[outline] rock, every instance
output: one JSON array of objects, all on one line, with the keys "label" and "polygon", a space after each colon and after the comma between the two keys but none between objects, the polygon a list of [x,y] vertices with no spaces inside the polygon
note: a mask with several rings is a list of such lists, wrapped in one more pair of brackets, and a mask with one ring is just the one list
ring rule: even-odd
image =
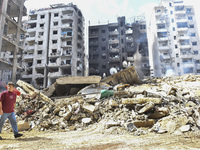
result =
[{"label": "rock", "polygon": [[119,106],[117,102],[113,100],[109,100],[109,106],[112,107],[118,107]]},{"label": "rock", "polygon": [[138,130],[137,129],[135,125],[133,124],[135,123],[128,123],[127,126],[127,130],[131,132]]},{"label": "rock", "polygon": [[147,117],[149,118],[152,119],[158,119],[168,115],[169,113],[169,109],[164,107],[160,107],[162,108],[158,108],[154,111],[155,112],[151,114]]},{"label": "rock", "polygon": [[191,126],[189,125],[185,125],[183,126],[182,126],[178,129],[182,132],[186,132],[190,130],[191,128]]},{"label": "rock", "polygon": [[25,131],[30,129],[30,125],[29,122],[19,122],[18,125],[18,131]]},{"label": "rock", "polygon": [[86,111],[90,113],[93,113],[95,109],[95,107],[96,106],[92,105],[86,103],[82,105],[82,108]]},{"label": "rock", "polygon": [[72,113],[70,112],[66,112],[68,113],[63,114],[63,118],[68,121],[72,115]]},{"label": "rock", "polygon": [[155,124],[155,120],[151,119],[147,119],[147,120],[142,121],[144,120],[137,120],[133,122],[134,124],[137,128],[144,127],[149,127],[150,128]]},{"label": "rock", "polygon": [[155,104],[153,102],[149,102],[141,109],[140,109],[138,113],[141,114],[148,111],[149,110],[153,108]]},{"label": "rock", "polygon": [[122,98],[122,104],[126,105],[139,104],[143,104],[148,102],[152,102],[156,104],[161,104],[162,101],[161,98],[154,98],[144,97],[142,98]]},{"label": "rock", "polygon": [[83,118],[82,121],[82,123],[86,124],[91,123],[92,119],[90,118]]}]

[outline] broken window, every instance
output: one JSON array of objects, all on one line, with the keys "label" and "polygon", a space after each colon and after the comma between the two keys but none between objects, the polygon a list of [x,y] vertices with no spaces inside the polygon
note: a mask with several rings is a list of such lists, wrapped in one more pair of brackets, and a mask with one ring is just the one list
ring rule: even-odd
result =
[{"label": "broken window", "polygon": [[198,53],[199,55],[198,50],[194,51],[193,50],[194,55],[198,55]]},{"label": "broken window", "polygon": [[55,30],[53,32],[54,35],[58,33],[57,32],[59,31]]},{"label": "broken window", "polygon": [[40,54],[38,55],[42,54],[42,50],[38,50],[38,53],[36,54]]},{"label": "broken window", "polygon": [[40,27],[43,28],[44,26],[44,24],[40,24]]},{"label": "broken window", "polygon": [[57,26],[58,24],[58,22],[53,22],[54,26]]},{"label": "broken window", "polygon": [[39,36],[43,36],[44,32],[39,32]]},{"label": "broken window", "polygon": [[192,42],[193,47],[194,46],[198,45],[197,44],[196,40],[195,42]]},{"label": "broken window", "polygon": [[57,43],[57,40],[52,40],[52,43],[55,44]]},{"label": "broken window", "polygon": [[37,64],[41,64],[42,61],[41,60],[37,60]]},{"label": "broken window", "polygon": [[38,41],[38,45],[43,45],[43,41]]},{"label": "broken window", "polygon": [[67,41],[67,45],[72,45],[72,41]]},{"label": "broken window", "polygon": [[58,13],[54,13],[54,17],[58,17],[59,14]]},{"label": "broken window", "polygon": [[190,35],[191,37],[195,37],[197,35],[195,33],[191,33]]},{"label": "broken window", "polygon": [[192,23],[190,26],[189,24],[189,28],[194,28],[194,25]]},{"label": "broken window", "polygon": [[40,15],[40,19],[44,19],[45,17],[45,15]]},{"label": "broken window", "polygon": [[194,17],[190,16],[189,15],[188,20],[193,20],[193,18]]},{"label": "broken window", "polygon": [[102,33],[105,33],[105,30],[103,28]]}]

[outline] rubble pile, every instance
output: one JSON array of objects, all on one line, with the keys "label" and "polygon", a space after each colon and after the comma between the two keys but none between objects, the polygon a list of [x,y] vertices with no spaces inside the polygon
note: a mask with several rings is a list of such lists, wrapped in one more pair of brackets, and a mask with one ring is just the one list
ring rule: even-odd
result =
[{"label": "rubble pile", "polygon": [[[18,88],[22,93],[20,97],[18,97],[16,111],[19,124],[23,121],[22,124],[28,122],[30,126],[26,128],[27,130],[36,129],[43,131],[48,130],[56,131],[57,130],[67,131],[72,130],[82,130],[89,127],[94,124],[98,127],[100,132],[107,133],[115,133],[119,134],[128,133],[135,135],[148,134],[149,132],[164,133],[170,133],[181,134],[188,131],[199,131],[200,127],[200,76],[189,74],[183,76],[179,76],[158,78],[151,78],[143,80],[142,83],[130,86],[130,84],[118,84],[103,90],[104,92],[104,97],[102,92],[83,94],[72,95],[68,96],[55,98],[52,101],[50,98],[43,96],[41,92],[30,88],[27,89],[18,84],[22,89]],[[29,114],[24,117],[26,111],[31,110]],[[94,88],[100,88],[96,84],[91,87]]]}]

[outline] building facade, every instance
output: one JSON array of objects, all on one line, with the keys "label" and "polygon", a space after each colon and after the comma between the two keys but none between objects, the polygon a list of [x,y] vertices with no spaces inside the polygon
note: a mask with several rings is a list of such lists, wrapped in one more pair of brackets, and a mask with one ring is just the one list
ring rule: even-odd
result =
[{"label": "building facade", "polygon": [[200,47],[198,31],[195,16],[194,10],[192,6],[185,5],[183,0],[162,0],[159,6],[154,7],[151,20],[148,24],[148,36],[149,54],[151,71],[151,75],[158,77],[168,75],[181,75],[189,73],[200,74]]},{"label": "building facade", "polygon": [[64,76],[84,76],[84,71],[85,63],[84,58],[85,58],[84,35],[84,18],[81,12],[76,5],[71,3],[67,5],[63,4],[57,4],[53,5],[49,8],[44,8],[37,10],[31,10],[29,14],[28,26],[26,38],[25,48],[25,52],[23,56],[24,61],[23,63],[23,67],[25,71],[23,76],[23,80],[33,85],[38,88],[43,88],[48,86],[54,83],[57,78]]},{"label": "building facade", "polygon": [[25,0],[0,0],[0,52],[0,80],[4,81],[4,83],[11,81],[16,82],[16,80],[20,78],[21,72],[22,59],[22,55],[24,48],[24,41],[23,36],[25,33],[25,31],[22,24],[22,18],[27,15],[27,10],[25,6],[24,5]]},{"label": "building facade", "polygon": [[148,52],[148,48],[146,32],[146,24],[145,20],[136,20],[131,23],[126,23],[125,17],[117,17],[117,23],[110,23],[103,25],[89,26],[89,37],[88,41],[89,53],[89,74],[92,75],[108,76],[121,70],[131,65],[133,65],[136,67],[137,71],[141,78],[144,78],[144,76],[149,76],[150,72],[149,65]]}]

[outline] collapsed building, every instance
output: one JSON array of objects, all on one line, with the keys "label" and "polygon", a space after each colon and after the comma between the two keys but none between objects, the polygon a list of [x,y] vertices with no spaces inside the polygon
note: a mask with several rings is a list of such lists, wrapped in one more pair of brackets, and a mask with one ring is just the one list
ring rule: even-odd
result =
[{"label": "collapsed building", "polygon": [[29,19],[27,23],[28,28],[27,31],[25,45],[25,49],[23,57],[24,61],[22,65],[25,71],[22,77],[23,80],[31,84],[35,87],[44,88],[54,83],[57,78],[64,76],[84,76],[87,71],[84,60],[85,56],[84,37],[84,17],[81,12],[76,5],[70,3],[66,5],[64,4],[58,4],[52,5],[48,8],[43,8],[36,10],[30,10],[29,15]]},{"label": "collapsed building", "polygon": [[89,74],[92,75],[108,76],[112,74],[120,71],[128,66],[135,66],[140,77],[143,78],[150,75],[149,59],[147,39],[146,32],[146,23],[144,18],[140,17],[136,18],[136,16],[132,22],[133,23],[126,23],[125,17],[117,17],[117,23],[110,23],[103,25],[95,25],[89,26],[89,35],[88,39],[89,55]]},{"label": "collapsed building", "polygon": [[24,5],[25,0],[0,0],[0,52],[0,80],[2,80],[6,82],[11,80],[16,83],[16,79],[20,78],[23,49],[24,51],[24,38],[25,30],[23,27],[22,22],[22,18],[26,16],[27,14],[27,10],[25,6]]},{"label": "collapsed building", "polygon": [[164,76],[170,74],[181,75],[189,73],[200,74],[200,47],[199,38],[196,20],[195,18],[195,14],[193,6],[189,6],[185,4],[183,0],[162,0],[159,6],[155,6],[152,13],[150,21],[148,25],[148,35],[149,55],[151,70],[151,75],[159,77]]}]

